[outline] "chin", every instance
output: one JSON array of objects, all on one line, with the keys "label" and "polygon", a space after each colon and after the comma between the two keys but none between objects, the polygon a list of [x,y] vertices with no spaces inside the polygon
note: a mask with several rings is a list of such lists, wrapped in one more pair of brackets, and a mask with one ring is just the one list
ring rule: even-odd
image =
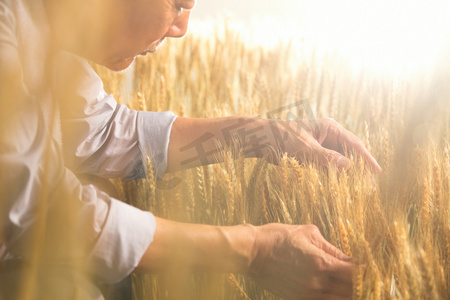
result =
[{"label": "chin", "polygon": [[122,71],[126,69],[133,63],[134,59],[135,58],[130,58],[117,62],[106,62],[100,63],[100,64],[113,71]]}]

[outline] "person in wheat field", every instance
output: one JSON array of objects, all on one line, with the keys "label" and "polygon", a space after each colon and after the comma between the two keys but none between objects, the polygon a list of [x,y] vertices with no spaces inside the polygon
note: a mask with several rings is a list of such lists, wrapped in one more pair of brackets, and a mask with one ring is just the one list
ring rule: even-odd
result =
[{"label": "person in wheat field", "polygon": [[200,272],[230,272],[248,275],[264,288],[286,299],[346,299],[352,294],[352,276],[357,266],[354,261],[325,240],[314,225],[269,224],[261,226],[243,225],[227,227],[180,223],[157,217],[119,201],[113,191],[101,183],[101,178],[122,178],[130,180],[146,176],[146,158],[149,157],[159,178],[165,173],[214,162],[214,156],[197,155],[197,147],[186,147],[199,139],[205,154],[217,148],[216,139],[224,145],[230,145],[233,128],[239,128],[238,133],[258,132],[261,139],[258,145],[244,144],[249,157],[263,157],[276,164],[275,152],[284,152],[300,160],[309,159],[347,169],[350,163],[343,153],[344,148],[359,153],[375,173],[381,169],[359,139],[332,119],[319,119],[302,125],[302,131],[292,121],[289,126],[280,120],[241,116],[205,119],[178,118],[171,112],[138,112],[118,103],[103,90],[102,82],[88,64],[87,59],[117,71],[126,69],[137,56],[157,51],[166,39],[183,37],[187,33],[189,18],[196,0],[0,0],[0,115],[0,299],[104,299],[104,286],[120,282],[132,272],[163,273],[185,270]]}]

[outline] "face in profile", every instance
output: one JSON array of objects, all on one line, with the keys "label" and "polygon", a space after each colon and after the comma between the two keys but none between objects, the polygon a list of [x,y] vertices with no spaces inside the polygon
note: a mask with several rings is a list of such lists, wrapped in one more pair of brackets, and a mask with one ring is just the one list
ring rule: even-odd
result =
[{"label": "face in profile", "polygon": [[191,11],[195,5],[195,0],[139,0],[133,1],[123,0],[119,0],[120,4],[118,4],[113,15],[114,16],[104,30],[108,42],[102,47],[104,50],[98,52],[94,57],[94,61],[105,66],[110,69],[118,71],[127,68],[133,61],[136,56],[145,54],[157,51],[162,45],[166,38],[179,38],[184,36],[188,29],[188,25]]}]

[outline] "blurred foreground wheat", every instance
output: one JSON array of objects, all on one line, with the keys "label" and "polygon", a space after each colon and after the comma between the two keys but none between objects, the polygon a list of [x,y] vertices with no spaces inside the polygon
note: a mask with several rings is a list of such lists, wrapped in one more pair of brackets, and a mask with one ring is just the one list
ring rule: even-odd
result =
[{"label": "blurred foreground wheat", "polygon": [[[272,222],[295,224],[316,224],[325,238],[348,254],[366,263],[366,273],[358,272],[354,278],[354,299],[449,299],[450,243],[449,207],[450,191],[450,147],[449,142],[450,114],[447,105],[450,94],[446,85],[450,73],[438,67],[413,74],[373,74],[363,69],[353,70],[335,54],[318,55],[314,52],[295,51],[287,44],[272,50],[247,46],[234,31],[224,29],[208,39],[191,35],[180,41],[171,41],[159,52],[136,61],[131,82],[133,93],[127,94],[122,87],[126,75],[98,68],[107,91],[136,109],[158,111],[171,110],[179,116],[204,117],[249,114],[264,116],[266,112],[307,97],[317,117],[331,116],[360,137],[383,168],[383,173],[374,177],[364,167],[357,157],[353,157],[353,167],[347,172],[321,168],[310,162],[300,163],[284,155],[279,166],[270,165],[263,160],[236,158],[225,152],[223,163],[165,175],[164,181],[179,177],[182,181],[171,189],[162,189],[152,174],[145,180],[118,184],[123,196],[129,203],[152,212],[158,216],[180,221],[222,225],[249,223],[257,225]],[[278,299],[242,276],[226,274],[194,275],[181,271],[177,274],[157,276],[135,276],[134,291],[135,299]]]}]

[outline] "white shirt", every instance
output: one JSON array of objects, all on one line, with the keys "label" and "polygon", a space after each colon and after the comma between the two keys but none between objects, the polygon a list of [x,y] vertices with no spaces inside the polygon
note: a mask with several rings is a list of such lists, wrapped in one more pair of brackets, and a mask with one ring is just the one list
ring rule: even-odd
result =
[{"label": "white shirt", "polygon": [[[33,246],[34,237],[43,234],[42,256],[41,261],[45,263],[70,265],[82,261],[89,273],[105,283],[116,283],[133,270],[152,241],[156,226],[154,217],[151,213],[142,211],[113,198],[92,185],[82,185],[74,174],[87,173],[107,178],[120,177],[131,179],[145,176],[145,158],[150,156],[159,176],[165,173],[170,130],[175,117],[172,112],[137,112],[117,103],[113,98],[104,92],[101,81],[85,60],[67,53],[60,53],[54,57],[48,55],[49,30],[41,0],[0,0],[0,77],[13,78],[14,71],[21,71],[21,82],[17,87],[12,83],[0,97],[0,115],[2,122],[0,129],[0,245],[0,259],[19,257],[28,260],[36,250]],[[54,77],[50,79],[45,71],[49,61],[54,62]],[[46,80],[53,81],[55,88],[50,94]],[[74,77],[74,69],[78,74],[76,84],[66,83]],[[38,222],[39,216],[44,216],[44,222]]]}]

